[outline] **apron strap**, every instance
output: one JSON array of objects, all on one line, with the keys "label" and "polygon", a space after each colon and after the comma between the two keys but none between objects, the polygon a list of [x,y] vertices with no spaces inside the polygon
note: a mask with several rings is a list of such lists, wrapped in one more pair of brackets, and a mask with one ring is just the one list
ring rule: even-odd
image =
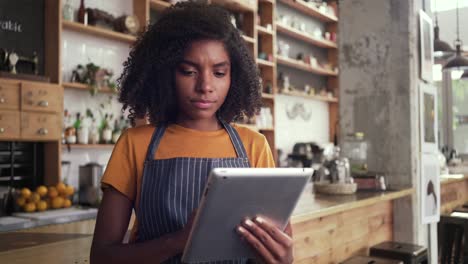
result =
[{"label": "apron strap", "polygon": [[167,127],[166,124],[165,124],[160,123],[153,133],[149,146],[147,153],[146,160],[147,161],[155,160],[154,159],[155,153],[158,147],[162,137]]},{"label": "apron strap", "polygon": [[241,158],[248,158],[246,151],[239,135],[237,131],[229,124],[223,120],[221,119],[219,119],[222,124],[228,133],[229,136],[233,144],[238,157]]}]

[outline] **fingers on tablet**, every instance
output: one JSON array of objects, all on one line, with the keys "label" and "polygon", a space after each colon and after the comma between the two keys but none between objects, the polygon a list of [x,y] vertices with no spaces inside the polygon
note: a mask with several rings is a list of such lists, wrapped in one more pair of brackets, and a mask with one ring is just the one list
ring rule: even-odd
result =
[{"label": "fingers on tablet", "polygon": [[[241,227],[239,225],[237,229],[239,233],[244,239],[248,243],[254,248],[259,256],[267,263],[275,263],[275,257],[271,254],[269,249],[267,248],[265,244],[261,242],[259,238],[254,233],[253,229],[251,229],[252,227],[247,224],[244,220]],[[254,226],[253,222],[249,220],[253,225]],[[256,227],[259,229],[261,228]]]}]

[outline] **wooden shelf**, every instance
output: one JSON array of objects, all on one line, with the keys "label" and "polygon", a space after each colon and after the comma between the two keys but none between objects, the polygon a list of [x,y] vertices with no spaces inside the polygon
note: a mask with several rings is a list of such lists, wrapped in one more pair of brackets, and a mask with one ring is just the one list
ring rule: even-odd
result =
[{"label": "wooden shelf", "polygon": [[273,94],[263,93],[262,94],[262,98],[266,99],[270,99],[273,100],[274,99],[274,95]]},{"label": "wooden shelf", "polygon": [[115,145],[113,144],[62,144],[62,148],[68,148],[69,145],[71,149],[110,149],[114,148]]},{"label": "wooden shelf", "polygon": [[299,61],[284,57],[280,56],[277,56],[277,62],[278,64],[294,68],[319,75],[328,76],[337,76],[338,74],[330,70],[325,69],[317,67],[312,67],[309,65]]},{"label": "wooden shelf", "polygon": [[335,49],[337,48],[337,44],[334,42],[327,40],[313,37],[305,33],[291,27],[278,23],[276,24],[277,28],[277,31],[294,38],[311,44],[322,48],[326,48]]},{"label": "wooden shelf", "polygon": [[330,15],[325,13],[322,13],[318,8],[311,6],[305,2],[301,0],[280,0],[278,1],[308,15],[312,16],[322,21],[327,22],[337,22],[338,18],[334,15]]},{"label": "wooden shelf", "polygon": [[[64,82],[66,83],[62,83],[63,87],[67,89],[73,89],[90,91],[90,87],[88,85],[80,83],[76,83]],[[116,93],[115,91],[110,88],[106,87],[102,87],[102,88],[98,90],[98,93]]]},{"label": "wooden shelf", "polygon": [[273,30],[269,30],[265,27],[257,25],[256,27],[258,34],[267,35],[274,35],[274,34]]},{"label": "wooden shelf", "polygon": [[265,60],[257,58],[257,63],[259,66],[274,67],[275,65],[276,64],[270,61]]},{"label": "wooden shelf", "polygon": [[62,23],[62,27],[69,30],[98,37],[100,37],[119,41],[129,43],[134,43],[137,38],[131,35],[118,32],[93,26],[88,26],[80,23],[63,20]]},{"label": "wooden shelf", "polygon": [[[252,1],[246,0],[212,0],[210,1],[212,4],[216,4],[225,7],[225,8],[233,11],[242,12],[256,12],[257,10],[257,6],[248,4]],[[255,3],[256,5],[256,1],[254,1]]]},{"label": "wooden shelf", "polygon": [[150,8],[155,10],[158,11],[162,11],[168,7],[172,5],[171,4],[167,2],[159,0],[151,0],[150,3]]},{"label": "wooden shelf", "polygon": [[256,42],[254,38],[244,35],[242,36],[245,41],[252,44],[256,44],[254,43]]},{"label": "wooden shelf", "polygon": [[339,99],[335,98],[331,98],[327,96],[315,95],[308,95],[302,92],[296,91],[294,92],[283,92],[278,94],[282,95],[293,96],[306,98],[308,99],[322,101],[332,103],[337,103]]}]

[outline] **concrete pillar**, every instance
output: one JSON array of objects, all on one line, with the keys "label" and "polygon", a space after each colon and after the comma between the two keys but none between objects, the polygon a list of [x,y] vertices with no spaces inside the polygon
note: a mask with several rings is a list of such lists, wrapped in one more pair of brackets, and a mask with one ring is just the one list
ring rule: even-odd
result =
[{"label": "concrete pillar", "polygon": [[[386,173],[389,188],[419,188],[419,165],[420,149],[418,124],[419,58],[418,47],[419,9],[423,9],[423,2],[429,10],[429,1],[417,0],[340,0],[339,5],[339,19],[340,113],[340,143],[347,133],[363,132],[370,145],[368,152],[368,165],[370,170]],[[420,226],[420,217],[418,195],[399,200],[394,208],[394,240],[427,245],[427,226]]]}]

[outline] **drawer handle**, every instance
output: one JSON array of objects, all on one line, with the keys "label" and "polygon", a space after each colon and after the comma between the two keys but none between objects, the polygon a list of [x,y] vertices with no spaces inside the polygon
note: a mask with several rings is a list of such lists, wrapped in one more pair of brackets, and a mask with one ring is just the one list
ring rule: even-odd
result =
[{"label": "drawer handle", "polygon": [[38,130],[38,134],[43,135],[47,135],[48,134],[48,130],[45,128],[41,128]]},{"label": "drawer handle", "polygon": [[48,101],[42,100],[40,101],[39,101],[38,105],[42,107],[48,107],[49,105]]},{"label": "drawer handle", "polygon": [[0,98],[0,103],[2,104],[6,102],[5,98],[3,97]]},{"label": "drawer handle", "polygon": [[6,131],[5,130],[2,126],[0,129],[0,134],[2,134]]}]

